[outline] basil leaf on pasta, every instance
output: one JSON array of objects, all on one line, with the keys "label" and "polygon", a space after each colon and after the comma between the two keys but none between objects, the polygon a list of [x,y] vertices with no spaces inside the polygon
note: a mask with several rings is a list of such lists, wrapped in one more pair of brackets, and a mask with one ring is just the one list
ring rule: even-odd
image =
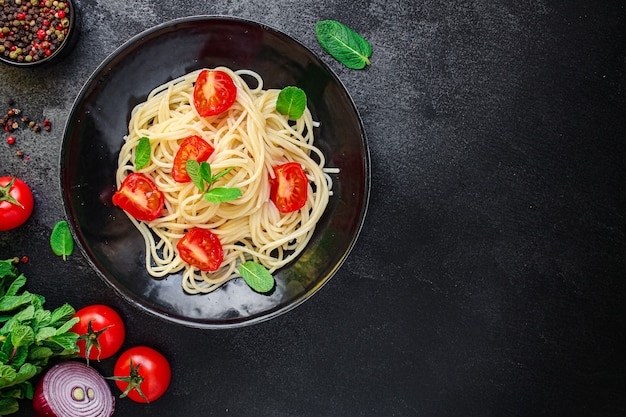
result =
[{"label": "basil leaf on pasta", "polygon": [[193,183],[203,192],[205,191],[204,185],[204,181],[200,173],[200,167],[199,163],[195,160],[190,159],[186,163],[186,170]]},{"label": "basil leaf on pasta", "polygon": [[150,161],[151,148],[150,141],[146,136],[140,138],[136,149],[135,160],[135,169],[139,170],[146,166]]},{"label": "basil leaf on pasta", "polygon": [[303,116],[306,106],[307,99],[304,91],[297,87],[289,86],[282,89],[277,97],[276,110],[280,113],[288,116],[290,120],[296,120]]},{"label": "basil leaf on pasta", "polygon": [[239,198],[242,194],[241,190],[238,188],[217,187],[209,190],[204,194],[204,199],[210,202],[214,203],[225,202],[233,200]]}]

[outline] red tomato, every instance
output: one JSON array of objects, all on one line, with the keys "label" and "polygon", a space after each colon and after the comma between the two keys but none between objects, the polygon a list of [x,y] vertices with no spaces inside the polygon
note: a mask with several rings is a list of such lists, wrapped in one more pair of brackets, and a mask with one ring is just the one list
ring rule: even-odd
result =
[{"label": "red tomato", "polygon": [[157,351],[149,347],[143,346],[135,346],[122,353],[117,360],[114,369],[114,379],[117,386],[123,393],[121,397],[127,397],[136,402],[151,402],[162,396],[166,391],[170,383],[171,377],[171,368],[169,363],[165,357]]},{"label": "red tomato", "polygon": [[300,163],[294,162],[290,162],[274,167],[275,178],[270,178],[270,198],[281,213],[289,213],[301,209],[305,204],[307,200],[308,190],[308,180],[304,171]]},{"label": "red tomato", "polygon": [[188,160],[196,160],[199,162],[203,162],[207,160],[214,151],[214,148],[207,142],[200,137],[196,135],[189,137],[183,141],[175,156],[172,169],[172,176],[174,180],[181,183],[188,182],[191,180],[186,169],[186,164]]},{"label": "red tomato", "polygon": [[16,228],[24,223],[30,216],[33,210],[34,202],[32,193],[28,185],[18,178],[6,176],[0,178],[0,231],[4,231]]},{"label": "red tomato", "polygon": [[218,238],[215,234],[208,230],[200,228],[195,228],[188,231],[178,243],[177,248],[182,259],[189,264],[194,266],[203,271],[208,271],[212,272],[217,270],[223,261],[224,255],[222,246]]},{"label": "red tomato", "polygon": [[124,179],[119,190],[113,196],[112,201],[114,205],[118,206],[127,212],[136,219],[142,221],[151,221],[157,218],[161,215],[164,205],[164,195],[157,187],[155,183],[147,175],[140,173],[131,173]]},{"label": "red tomato", "polygon": [[217,70],[203,70],[199,74],[194,87],[193,99],[195,108],[199,115],[203,117],[217,115],[225,111],[232,106],[236,99],[237,89],[232,79],[227,73]]},{"label": "red tomato", "polygon": [[114,355],[121,347],[125,338],[125,326],[119,314],[109,306],[99,304],[95,304],[79,309],[74,316],[81,320],[72,327],[71,331],[80,335],[80,340],[76,343],[79,348],[79,353],[81,357],[93,360],[105,359]]}]

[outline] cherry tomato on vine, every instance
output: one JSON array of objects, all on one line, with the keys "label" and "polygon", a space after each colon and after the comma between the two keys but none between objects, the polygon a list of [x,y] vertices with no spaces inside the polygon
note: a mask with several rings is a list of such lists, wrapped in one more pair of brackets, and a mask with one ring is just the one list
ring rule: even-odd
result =
[{"label": "cherry tomato on vine", "polygon": [[194,106],[199,115],[203,117],[217,115],[225,111],[232,106],[236,99],[237,89],[232,79],[227,73],[217,70],[205,70],[200,72],[195,83],[193,97]]},{"label": "cherry tomato on vine", "polygon": [[112,201],[114,205],[118,206],[136,219],[142,221],[151,221],[161,216],[165,199],[163,194],[157,187],[151,178],[142,173],[130,173],[123,181],[120,188],[113,196]]},{"label": "cherry tomato on vine", "polygon": [[159,352],[150,347],[142,346],[135,346],[123,352],[116,361],[114,368],[114,375],[111,379],[115,380],[117,387],[123,392],[120,398],[127,397],[136,402],[151,402],[162,396],[166,391],[170,383],[171,377],[171,368],[167,359]]},{"label": "cherry tomato on vine", "polygon": [[199,136],[194,135],[185,139],[182,143],[175,156],[171,173],[174,181],[182,183],[191,181],[186,169],[186,164],[188,160],[196,160],[199,162],[203,162],[207,160],[214,151],[214,148],[207,142]]},{"label": "cherry tomato on vine", "polygon": [[95,360],[106,359],[116,354],[123,344],[125,337],[125,326],[121,317],[113,308],[100,304],[95,304],[81,308],[75,313],[74,317],[78,317],[80,321],[73,326],[71,331],[80,335],[77,345],[79,348],[79,355],[88,360]]},{"label": "cherry tomato on vine", "polygon": [[300,163],[294,162],[290,162],[274,167],[275,178],[270,178],[270,198],[281,213],[288,213],[298,210],[304,206],[307,200],[308,190],[308,180],[304,171]]},{"label": "cherry tomato on vine", "polygon": [[177,244],[177,249],[182,259],[189,264],[194,266],[203,271],[208,271],[212,272],[217,270],[221,264],[224,258],[223,248],[219,239],[215,234],[208,230],[200,228],[193,228],[187,232]]},{"label": "cherry tomato on vine", "polygon": [[0,178],[0,231],[4,231],[13,229],[23,224],[30,216],[33,210],[34,204],[34,199],[31,190],[26,183],[15,177],[5,176]]}]

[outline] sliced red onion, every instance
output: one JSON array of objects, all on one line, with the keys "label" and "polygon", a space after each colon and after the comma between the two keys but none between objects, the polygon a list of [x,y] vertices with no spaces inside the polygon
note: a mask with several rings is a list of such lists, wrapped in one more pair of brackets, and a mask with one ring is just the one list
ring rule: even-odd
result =
[{"label": "sliced red onion", "polygon": [[35,390],[33,400],[33,407],[37,417],[109,417],[113,414],[115,405],[115,398],[112,394],[109,386],[105,380],[95,369],[80,362],[69,361],[55,365],[43,375]]}]

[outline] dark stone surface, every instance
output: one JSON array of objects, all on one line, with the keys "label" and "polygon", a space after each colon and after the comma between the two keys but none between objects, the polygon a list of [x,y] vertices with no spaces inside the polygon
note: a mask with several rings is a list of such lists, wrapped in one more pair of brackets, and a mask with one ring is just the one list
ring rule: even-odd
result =
[{"label": "dark stone surface", "polygon": [[[160,349],[172,362],[174,380],[166,396],[147,406],[120,399],[115,416],[300,416],[622,416],[626,414],[626,259],[626,164],[626,7],[622,1],[435,1],[279,1],[143,2],[79,0],[83,32],[72,54],[52,67],[29,70],[0,66],[0,97],[11,97],[34,118],[47,117],[53,122],[53,131],[36,135],[20,131],[16,146],[0,141],[0,175],[17,174],[33,187],[36,203],[33,217],[21,228],[0,234],[0,258],[28,255],[31,261],[20,269],[29,277],[29,290],[45,295],[50,308],[67,301],[76,307],[97,302],[109,304],[121,311],[131,332],[125,346],[144,344]],[[174,326],[141,313],[118,298],[77,255],[63,262],[51,252],[47,240],[54,224],[63,217],[58,164],[63,124],[79,89],[99,63],[125,41],[142,30],[172,18],[198,14],[222,14],[254,19],[293,36],[324,58],[343,81],[361,113],[370,144],[373,177],[370,208],[359,242],[339,273],[312,299],[284,316],[253,327],[224,331],[202,331]],[[314,22],[329,18],[340,20],[357,30],[373,44],[372,66],[364,71],[347,70],[323,52],[314,37]],[[94,364],[104,373],[111,373],[112,360]],[[24,400],[18,416],[33,415],[29,402]],[[16,149],[25,151],[26,160],[13,156]]]}]

